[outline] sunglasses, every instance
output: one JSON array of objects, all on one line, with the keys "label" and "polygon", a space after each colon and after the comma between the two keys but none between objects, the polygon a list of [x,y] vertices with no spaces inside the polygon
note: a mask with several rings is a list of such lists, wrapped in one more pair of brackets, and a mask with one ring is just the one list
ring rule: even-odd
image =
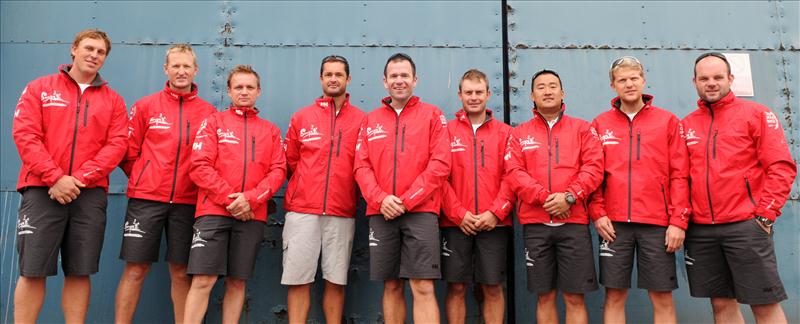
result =
[{"label": "sunglasses", "polygon": [[626,61],[631,61],[640,66],[642,66],[642,64],[636,57],[630,56],[622,56],[624,57],[620,57],[614,61],[613,62],[611,66],[611,69],[613,69],[619,65]]},{"label": "sunglasses", "polygon": [[724,54],[717,52],[708,52],[701,55],[696,59],[695,64],[696,65],[701,60],[710,56],[718,58],[722,60],[728,65],[730,64]]}]

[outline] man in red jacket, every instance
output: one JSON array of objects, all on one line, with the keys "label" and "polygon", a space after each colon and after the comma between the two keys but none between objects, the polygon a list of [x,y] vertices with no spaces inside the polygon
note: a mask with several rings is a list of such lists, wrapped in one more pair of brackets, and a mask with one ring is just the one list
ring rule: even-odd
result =
[{"label": "man in red jacket", "polygon": [[29,83],[23,91],[15,110],[12,133],[22,161],[17,190],[23,195],[19,213],[17,247],[19,254],[20,276],[15,289],[14,304],[14,321],[18,323],[35,323],[44,300],[46,277],[56,275],[59,258],[65,276],[62,294],[62,305],[65,322],[85,322],[91,288],[89,276],[97,272],[104,234],[106,219],[108,176],[119,163],[126,151],[126,108],[123,100],[98,74],[111,48],[111,43],[105,32],[89,28],[77,34],[71,47],[72,65],[60,65],[58,73],[37,79]]},{"label": "man in red jacket", "polygon": [[786,323],[786,318],[779,302],[788,298],[778,273],[773,240],[773,225],[787,199],[797,172],[796,165],[791,156],[779,118],[768,108],[757,103],[737,98],[730,88],[733,78],[728,61],[723,54],[711,52],[701,55],[696,59],[693,80],[699,96],[698,109],[686,116],[682,121],[684,139],[689,153],[691,186],[692,222],[686,234],[685,260],[691,296],[710,298],[716,323],[745,323],[737,303],[749,304],[758,323]]},{"label": "man in red jacket", "polygon": [[412,94],[417,82],[414,63],[407,54],[398,53],[388,58],[384,70],[384,86],[390,95],[382,100],[383,105],[370,112],[361,128],[356,148],[355,176],[367,203],[367,213],[369,217],[370,279],[384,281],[383,306],[384,318],[387,323],[404,323],[406,310],[403,279],[409,280],[413,296],[413,318],[416,323],[438,323],[440,318],[432,280],[440,278],[440,250],[437,217],[441,207],[441,196],[439,191],[449,172],[451,158],[448,146],[446,120],[437,107],[423,102]]},{"label": "man in red jacket", "polygon": [[610,86],[618,94],[611,102],[611,108],[594,119],[593,126],[600,134],[604,155],[605,175],[604,184],[591,195],[589,213],[602,240],[599,247],[600,281],[606,288],[604,311],[604,323],[624,323],[627,292],[631,285],[631,275],[636,254],[639,288],[647,289],[653,308],[653,323],[676,323],[676,314],[671,291],[678,287],[674,254],[682,245],[690,213],[688,181],[688,155],[680,135],[678,118],[670,112],[653,105],[653,96],[644,94],[645,79],[643,66],[636,57],[625,56],[614,61],[609,71]]},{"label": "man in red jacket", "polygon": [[162,233],[166,231],[167,245],[166,258],[168,262],[171,281],[171,294],[176,322],[182,322],[185,300],[190,284],[186,271],[192,237],[197,190],[196,186],[189,177],[191,145],[200,123],[212,113],[216,111],[212,105],[199,97],[197,87],[193,82],[198,70],[195,54],[189,45],[178,43],[167,50],[164,72],[168,79],[164,89],[141,99],[131,109],[131,115],[128,126],[129,131],[128,150],[121,167],[129,177],[127,195],[129,199],[126,214],[120,258],[127,262],[116,291],[115,323],[130,323],[133,319],[143,283],[152,263],[158,261],[159,249]]},{"label": "man in red jacket", "polygon": [[237,65],[228,75],[228,94],[233,104],[227,111],[214,113],[199,126],[193,147],[190,176],[199,188],[193,236],[187,271],[194,276],[186,300],[184,323],[201,323],[207,310],[209,294],[219,276],[225,276],[225,290],[222,319],[222,323],[238,323],[245,298],[246,280],[251,276],[263,234],[268,211],[268,202],[285,180],[286,162],[279,129],[269,121],[259,118],[255,105],[261,89],[259,75],[248,65]]},{"label": "man in red jacket", "polygon": [[315,277],[320,253],[322,257],[321,265],[325,284],[323,299],[323,309],[327,323],[337,323],[341,321],[344,304],[344,288],[346,284],[355,226],[354,218],[356,210],[356,184],[352,171],[359,128],[365,115],[359,108],[350,104],[347,86],[350,80],[349,62],[343,57],[331,54],[322,60],[320,71],[320,79],[323,95],[315,103],[300,110],[292,117],[286,136],[286,157],[291,175],[286,193],[285,208],[287,212],[283,232],[283,271],[281,283],[288,286],[288,314],[290,323],[306,323],[310,302],[310,289]]},{"label": "man in red jacket", "polygon": [[564,96],[560,78],[556,72],[542,69],[531,78],[531,98],[534,103],[533,118],[513,129],[507,149],[505,169],[508,182],[518,197],[518,218],[523,227],[524,245],[524,259],[526,264],[528,290],[538,294],[537,312],[537,323],[557,323],[556,300],[557,289],[562,291],[566,307],[566,323],[588,323],[588,316],[584,301],[584,293],[597,289],[597,284],[586,203],[589,194],[595,190],[602,181],[603,167],[602,149],[596,132],[587,121],[565,115]]},{"label": "man in red jacket", "polygon": [[445,217],[440,219],[442,234],[442,267],[443,277],[448,283],[446,303],[446,315],[449,323],[464,323],[466,312],[465,304],[466,284],[473,281],[480,284],[483,294],[483,315],[485,323],[503,323],[505,305],[502,284],[505,280],[507,247],[509,238],[512,234],[510,212],[513,208],[514,196],[503,177],[503,163],[504,149],[512,128],[493,117],[492,111],[485,108],[491,95],[486,74],[473,68],[462,76],[458,93],[463,105],[456,115],[448,124],[452,165],[449,181],[444,184],[442,209]]}]

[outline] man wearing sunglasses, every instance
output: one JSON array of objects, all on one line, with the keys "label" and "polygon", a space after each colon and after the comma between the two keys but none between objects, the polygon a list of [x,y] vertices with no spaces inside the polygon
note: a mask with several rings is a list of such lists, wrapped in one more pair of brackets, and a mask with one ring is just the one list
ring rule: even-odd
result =
[{"label": "man wearing sunglasses", "polygon": [[788,196],[797,172],[795,163],[792,159],[778,116],[767,107],[753,102],[737,98],[731,90],[733,77],[727,57],[719,53],[707,53],[698,57],[695,63],[693,80],[699,97],[697,109],[682,120],[683,136],[689,154],[692,213],[691,224],[686,234],[685,260],[691,295],[695,297],[710,298],[715,321],[719,323],[745,323],[737,303],[749,304],[758,323],[786,323],[786,317],[779,303],[788,298],[778,273],[773,240],[773,226]]},{"label": "man wearing sunglasses", "polygon": [[636,57],[625,56],[614,61],[609,71],[610,85],[617,95],[611,102],[611,108],[594,119],[593,125],[600,135],[604,156],[605,177],[603,185],[591,195],[589,213],[601,239],[599,250],[600,281],[606,288],[604,323],[624,323],[627,294],[631,284],[631,277],[635,254],[637,263],[638,288],[647,289],[653,308],[653,323],[676,323],[676,313],[671,291],[677,288],[675,253],[682,245],[690,213],[688,194],[688,155],[680,135],[679,120],[673,113],[653,105],[653,96],[641,92],[646,84],[643,65]]}]

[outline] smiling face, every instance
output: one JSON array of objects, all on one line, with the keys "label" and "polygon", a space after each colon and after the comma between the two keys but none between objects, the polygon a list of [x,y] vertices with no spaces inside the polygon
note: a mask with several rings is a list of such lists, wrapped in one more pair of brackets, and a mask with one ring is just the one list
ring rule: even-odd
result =
[{"label": "smiling face", "polygon": [[103,65],[107,55],[107,46],[103,39],[87,37],[82,39],[79,43],[71,48],[71,54],[73,58],[73,64],[72,68],[82,75],[89,76],[93,76],[97,74]]},{"label": "smiling face", "polygon": [[347,90],[347,86],[352,78],[346,73],[345,64],[341,62],[325,62],[322,67],[322,72],[320,76],[320,81],[324,96],[334,98],[345,94]]},{"label": "smiling face", "polygon": [[537,109],[545,113],[555,112],[561,109],[562,102],[565,94],[561,87],[560,82],[558,77],[552,74],[545,73],[536,77],[533,81],[533,87],[531,95],[531,98]]},{"label": "smiling face", "polygon": [[258,84],[258,79],[254,74],[248,73],[234,73],[230,79],[230,85],[228,89],[228,94],[234,106],[243,107],[254,107],[257,99],[260,95],[260,88]]},{"label": "smiling face", "polygon": [[732,74],[730,74],[727,66],[723,60],[717,57],[709,56],[696,63],[695,70],[695,76],[693,79],[698,95],[702,100],[712,104],[723,98],[730,92],[730,88],[734,78]]},{"label": "smiling face", "polygon": [[167,57],[167,61],[164,66],[164,71],[168,79],[169,87],[176,92],[186,93],[191,91],[192,83],[196,75],[198,70],[194,60],[194,56],[190,53],[186,52],[170,52]]},{"label": "smiling face", "polygon": [[629,103],[639,102],[642,98],[643,89],[646,82],[642,74],[642,70],[634,67],[622,67],[613,71],[613,75],[614,79],[611,83],[611,88],[615,91],[622,102]]},{"label": "smiling face", "polygon": [[413,94],[413,91],[416,85],[417,80],[410,62],[406,60],[390,61],[386,66],[386,72],[384,78],[384,85],[393,101],[400,102],[405,102],[409,100]]},{"label": "smiling face", "polygon": [[463,106],[465,112],[470,115],[481,114],[485,112],[487,102],[491,94],[486,83],[483,79],[464,79],[461,83],[460,90],[458,94]]}]

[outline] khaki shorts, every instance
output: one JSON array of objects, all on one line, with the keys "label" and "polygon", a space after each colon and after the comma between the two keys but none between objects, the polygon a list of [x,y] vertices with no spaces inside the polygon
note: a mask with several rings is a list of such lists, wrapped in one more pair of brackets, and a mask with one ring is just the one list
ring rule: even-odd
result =
[{"label": "khaki shorts", "polygon": [[347,284],[347,279],[355,227],[355,219],[335,216],[322,216],[318,215],[292,212],[287,212],[283,232],[283,272],[280,284],[287,285],[300,285],[314,282],[320,256],[322,257],[321,266],[324,279],[334,284],[343,285]]}]

